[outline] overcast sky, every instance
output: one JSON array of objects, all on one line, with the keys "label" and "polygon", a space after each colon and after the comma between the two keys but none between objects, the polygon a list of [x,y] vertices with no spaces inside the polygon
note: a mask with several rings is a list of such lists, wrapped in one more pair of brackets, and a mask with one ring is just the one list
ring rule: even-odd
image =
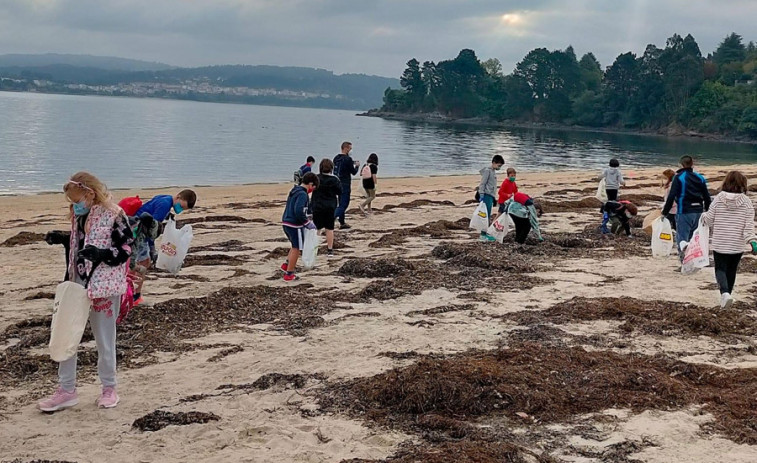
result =
[{"label": "overcast sky", "polygon": [[473,48],[481,59],[499,58],[506,73],[533,47],[562,48],[572,44],[579,56],[591,50],[605,67],[619,54],[628,51],[641,53],[649,42],[664,46],[665,39],[674,33],[694,35],[704,54],[713,51],[723,37],[734,30],[748,40],[757,40],[757,0],[370,0],[0,0],[0,53],[71,53],[115,56],[156,61],[185,67],[215,64],[255,64],[294,65],[325,68],[339,73],[352,72],[398,77],[409,58],[437,61],[454,57],[461,48]]}]

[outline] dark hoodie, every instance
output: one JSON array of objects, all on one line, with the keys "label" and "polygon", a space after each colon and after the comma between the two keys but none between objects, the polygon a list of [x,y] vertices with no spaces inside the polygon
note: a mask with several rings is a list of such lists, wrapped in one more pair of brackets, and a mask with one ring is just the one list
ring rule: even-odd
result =
[{"label": "dark hoodie", "polygon": [[334,211],[338,205],[338,198],[341,193],[341,182],[336,176],[329,174],[318,174],[319,182],[319,186],[312,194],[312,199],[311,204],[313,211]]},{"label": "dark hoodie", "polygon": [[304,226],[309,222],[308,215],[308,209],[309,205],[308,194],[305,188],[299,185],[293,187],[288,196],[284,213],[282,217],[282,222],[284,226],[295,228],[300,228]]},{"label": "dark hoodie", "polygon": [[351,185],[352,177],[358,173],[358,169],[350,155],[338,154],[334,159],[334,173],[339,179],[343,185],[348,187]]},{"label": "dark hoodie", "polygon": [[695,213],[702,213],[709,209],[711,199],[705,178],[700,174],[694,172],[692,168],[683,168],[678,171],[672,182],[670,191],[662,211],[664,217],[670,212],[674,201],[676,201],[678,214]]}]

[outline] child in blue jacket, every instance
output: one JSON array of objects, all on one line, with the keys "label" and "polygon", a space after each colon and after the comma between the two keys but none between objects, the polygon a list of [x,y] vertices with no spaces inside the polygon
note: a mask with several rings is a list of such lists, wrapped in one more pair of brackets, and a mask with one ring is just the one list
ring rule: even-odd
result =
[{"label": "child in blue jacket", "polygon": [[287,282],[299,279],[295,274],[296,263],[299,257],[304,239],[303,234],[303,228],[315,229],[315,225],[312,221],[312,215],[310,212],[308,195],[314,191],[319,185],[319,180],[316,174],[309,172],[303,176],[300,184],[293,187],[288,196],[284,212],[282,218],[282,223],[284,232],[291,244],[291,248],[288,255],[288,261],[280,267],[285,272],[283,278]]}]

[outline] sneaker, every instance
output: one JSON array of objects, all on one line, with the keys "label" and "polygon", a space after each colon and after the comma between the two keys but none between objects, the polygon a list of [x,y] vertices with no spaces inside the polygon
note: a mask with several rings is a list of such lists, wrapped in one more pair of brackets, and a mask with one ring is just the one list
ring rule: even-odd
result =
[{"label": "sneaker", "polygon": [[283,276],[283,280],[287,282],[298,280],[299,278],[296,274],[288,272]]},{"label": "sneaker", "polygon": [[352,228],[351,226],[345,223],[344,223],[340,225],[340,229],[348,229]]},{"label": "sneaker", "polygon": [[58,387],[55,393],[50,397],[38,403],[38,408],[44,412],[53,412],[78,405],[78,395],[76,391],[70,392],[65,391],[62,387]]},{"label": "sneaker", "polygon": [[486,234],[484,235],[480,235],[480,238],[479,238],[481,242],[492,242],[496,241],[496,238],[493,236]]},{"label": "sneaker", "polygon": [[137,306],[143,303],[144,302],[142,297],[140,296],[139,298],[134,301],[133,305],[136,306]]},{"label": "sneaker", "polygon": [[335,257],[335,255],[333,249],[327,249],[327,250],[326,254],[327,258],[331,258]]},{"label": "sneaker", "polygon": [[105,408],[107,409],[111,408],[115,408],[119,402],[119,398],[116,392],[115,387],[103,387],[102,392],[100,397],[97,401],[97,406],[101,408]]},{"label": "sneaker", "polygon": [[730,309],[734,301],[734,299],[730,293],[723,293],[721,296],[721,304],[720,304],[722,309]]},{"label": "sneaker", "polygon": [[287,272],[288,268],[288,262],[286,262],[282,264],[280,268],[283,272]]}]

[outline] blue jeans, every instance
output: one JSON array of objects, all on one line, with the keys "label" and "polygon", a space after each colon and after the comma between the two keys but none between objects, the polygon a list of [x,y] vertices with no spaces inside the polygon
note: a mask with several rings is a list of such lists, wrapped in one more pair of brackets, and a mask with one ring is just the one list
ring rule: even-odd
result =
[{"label": "blue jeans", "polygon": [[339,221],[340,225],[344,225],[345,221],[345,215],[350,203],[351,195],[351,185],[348,181],[348,183],[342,183],[341,194],[339,198],[339,203],[337,208],[335,212],[335,216]]},{"label": "blue jeans", "polygon": [[[489,218],[489,219],[491,223],[491,213],[493,205],[494,205],[495,199],[492,195],[484,194],[482,198],[482,200],[486,206],[487,210],[487,214]],[[481,232],[481,235],[485,235],[488,233],[484,232]]]},{"label": "blue jeans", "polygon": [[683,260],[683,254],[680,250],[680,243],[683,241],[690,242],[694,232],[698,227],[701,214],[699,211],[694,213],[677,214],[676,219],[676,223],[677,233],[676,242],[678,249],[680,259]]}]

